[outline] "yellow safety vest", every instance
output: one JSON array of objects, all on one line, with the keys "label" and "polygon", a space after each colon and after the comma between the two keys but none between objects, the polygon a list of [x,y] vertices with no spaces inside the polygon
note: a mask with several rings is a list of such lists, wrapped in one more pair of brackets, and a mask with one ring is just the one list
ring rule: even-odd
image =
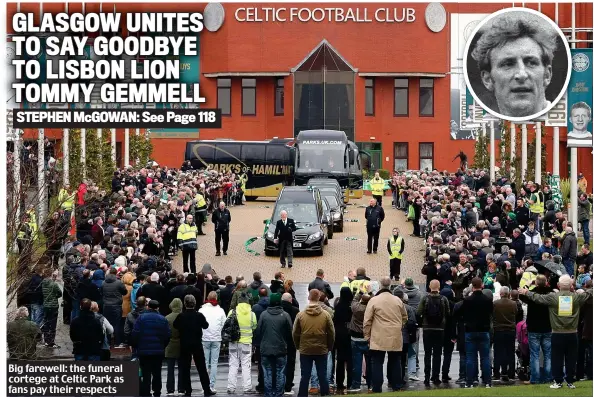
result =
[{"label": "yellow safety vest", "polygon": [[351,281],[345,281],[341,284],[340,289],[341,289],[345,287],[350,288],[351,288]]},{"label": "yellow safety vest", "polygon": [[535,280],[536,280],[537,276],[533,273],[528,271],[525,271],[522,275],[521,279],[519,284],[521,288],[527,288],[530,290],[534,289],[537,286],[531,283]]},{"label": "yellow safety vest", "polygon": [[248,177],[247,175],[243,175],[240,177],[241,185],[241,190],[245,192],[246,187],[246,183],[248,179]]},{"label": "yellow safety vest", "polygon": [[59,193],[58,200],[61,204],[61,208],[64,210],[71,211],[74,209],[74,203],[75,193],[70,194],[63,188],[62,188]]},{"label": "yellow safety vest", "polygon": [[352,294],[356,294],[360,291],[365,287],[365,290],[368,291],[368,288],[370,283],[368,280],[364,279],[356,279],[358,280],[354,280],[350,283],[351,291],[354,293]]},{"label": "yellow safety vest", "polygon": [[400,236],[396,239],[395,240],[393,236],[391,237],[390,238],[390,244],[391,252],[390,259],[402,259],[402,254],[400,254],[400,252],[402,244],[402,237]]},{"label": "yellow safety vest", "polygon": [[534,192],[536,193],[532,193],[536,196],[536,200],[535,203],[530,206],[530,210],[534,213],[539,214],[543,214],[544,212],[544,203],[540,201],[540,197],[539,192]]},{"label": "yellow safety vest", "polygon": [[29,215],[30,219],[28,223],[31,229],[31,234],[33,239],[36,239],[37,237],[38,226],[36,220],[36,215],[34,209],[29,209],[31,210],[27,211],[27,215]]},{"label": "yellow safety vest", "polygon": [[[238,324],[240,329],[240,338],[238,343],[247,344],[252,344],[253,330],[255,330],[257,326],[257,321],[256,316],[251,310],[251,306],[246,303],[239,303],[235,310],[237,317]],[[249,314],[244,314],[244,313],[249,310]],[[229,317],[231,314],[230,310]]]},{"label": "yellow safety vest", "polygon": [[377,179],[375,178],[373,179],[372,179],[370,183],[372,190],[372,195],[376,195],[383,196],[384,192],[385,181],[381,178]]},{"label": "yellow safety vest", "polygon": [[196,205],[199,208],[205,206],[206,206],[206,202],[203,196],[199,193],[195,195]]},{"label": "yellow safety vest", "polygon": [[179,245],[183,248],[193,249],[197,249],[197,242],[196,238],[198,231],[196,226],[190,226],[187,224],[183,224],[178,228],[177,239],[182,241]]}]

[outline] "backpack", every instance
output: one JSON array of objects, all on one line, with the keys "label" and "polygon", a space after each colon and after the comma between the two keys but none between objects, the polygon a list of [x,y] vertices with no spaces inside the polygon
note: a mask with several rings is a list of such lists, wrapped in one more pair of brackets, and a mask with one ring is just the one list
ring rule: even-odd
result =
[{"label": "backpack", "polygon": [[221,334],[223,342],[235,342],[239,341],[240,337],[240,330],[237,317],[236,311],[232,310],[230,316],[226,320],[222,329]]},{"label": "backpack", "polygon": [[443,316],[442,299],[442,295],[435,297],[430,295],[427,299],[427,302],[425,310],[425,314],[426,324],[429,326],[435,326],[440,327],[442,324]]}]

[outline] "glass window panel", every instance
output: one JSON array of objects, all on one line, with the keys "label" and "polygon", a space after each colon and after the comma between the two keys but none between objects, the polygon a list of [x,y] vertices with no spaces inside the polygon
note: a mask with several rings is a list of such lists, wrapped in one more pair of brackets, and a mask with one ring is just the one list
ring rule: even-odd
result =
[{"label": "glass window panel", "polygon": [[397,143],[395,147],[395,157],[400,158],[404,158],[408,156],[408,145],[405,143]]},{"label": "glass window panel", "polygon": [[217,86],[220,87],[231,87],[231,79],[225,78],[219,78],[217,81]]},{"label": "glass window panel", "polygon": [[408,89],[398,88],[394,90],[395,92],[394,100],[395,106],[394,115],[408,115]]},{"label": "glass window panel", "polygon": [[425,144],[421,143],[420,146],[420,157],[423,158],[429,157],[433,157],[433,144]]},{"label": "glass window panel", "polygon": [[431,159],[421,159],[420,164],[421,166],[421,170],[433,170],[433,160]]},{"label": "glass window panel", "polygon": [[394,87],[399,88],[408,88],[409,84],[409,80],[406,78],[398,78],[394,79]]},{"label": "glass window panel", "polygon": [[396,159],[395,162],[395,171],[406,171],[408,168],[408,160],[406,159]]}]

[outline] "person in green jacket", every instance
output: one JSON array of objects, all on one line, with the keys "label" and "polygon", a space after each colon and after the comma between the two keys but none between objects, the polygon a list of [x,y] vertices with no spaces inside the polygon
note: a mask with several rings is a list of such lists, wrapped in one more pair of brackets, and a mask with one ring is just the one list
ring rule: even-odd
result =
[{"label": "person in green jacket", "polygon": [[8,323],[7,326],[7,342],[10,360],[33,360],[36,355],[36,347],[38,342],[41,341],[41,331],[35,322],[28,320],[29,312],[27,308],[23,306],[18,308],[15,320]]},{"label": "person in green jacket", "polygon": [[42,327],[43,337],[46,347],[59,348],[55,343],[56,328],[59,308],[59,300],[62,296],[62,291],[56,281],[58,274],[58,270],[46,269],[45,274],[45,278],[41,284],[43,296],[44,324],[43,322]]},{"label": "person in green jacket", "polygon": [[183,307],[182,301],[178,298],[174,298],[169,306],[172,312],[166,316],[171,332],[171,338],[165,350],[165,358],[167,362],[167,381],[166,385],[167,393],[171,394],[175,393],[175,367],[176,361],[178,368],[178,378],[177,376],[178,393],[183,395],[182,382],[179,359],[181,346],[180,345],[180,337],[179,332],[173,325],[174,321],[182,311]]},{"label": "person in green jacket", "polygon": [[576,367],[578,345],[577,330],[580,314],[580,309],[592,295],[592,289],[575,291],[571,291],[573,281],[570,276],[564,275],[559,278],[558,286],[560,291],[543,295],[534,293],[526,289],[520,289],[519,293],[524,295],[529,299],[535,302],[549,307],[549,316],[552,329],[551,346],[551,354],[552,371],[554,382],[549,388],[556,389],[563,387],[564,373],[568,388],[572,389],[576,388],[573,384]]}]

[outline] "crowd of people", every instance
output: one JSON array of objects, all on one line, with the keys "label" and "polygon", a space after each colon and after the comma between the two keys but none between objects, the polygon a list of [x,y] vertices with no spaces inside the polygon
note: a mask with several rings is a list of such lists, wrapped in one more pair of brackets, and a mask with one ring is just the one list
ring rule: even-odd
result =
[{"label": "crowd of people", "polygon": [[[140,395],[161,395],[163,364],[167,365],[166,393],[192,395],[191,368],[194,360],[205,396],[216,394],[218,358],[224,353],[229,358],[228,393],[262,393],[267,396],[292,395],[297,356],[301,367],[298,395],[359,393],[364,383],[371,392],[382,392],[385,378],[391,390],[401,390],[409,383],[423,380],[426,385],[452,381],[451,360],[455,348],[460,358],[456,383],[469,387],[478,386],[479,368],[484,386],[517,378],[532,384],[553,382],[551,388],[574,387],[574,382],[592,376],[592,256],[587,239],[578,252],[576,232],[551,200],[547,188],[530,182],[518,189],[504,180],[490,182],[484,172],[469,170],[453,175],[435,172],[407,172],[393,176],[393,210],[400,209],[413,224],[413,236],[425,240],[424,283],[407,276],[403,237],[397,228],[387,247],[391,262],[390,276],[371,281],[362,265],[348,273],[336,297],[320,268],[309,286],[308,302],[298,302],[291,282],[280,270],[268,284],[257,271],[251,281],[229,275],[222,277],[208,263],[197,272],[195,256],[200,236],[210,213],[218,251],[226,254],[231,216],[225,205],[242,204],[241,196],[229,195],[228,183],[241,191],[242,177],[205,170],[174,170],[154,164],[138,171],[126,170],[115,172],[110,193],[83,181],[76,191],[65,185],[58,193],[60,208],[43,229],[48,250],[19,290],[16,319],[8,324],[9,353],[13,359],[33,359],[39,342],[56,349],[55,336],[62,298],[62,321],[69,326],[75,360],[110,360],[111,348],[127,349],[140,366]],[[31,214],[24,214],[19,246],[26,252],[27,241],[36,238]],[[387,200],[383,204],[372,201],[367,223],[380,227]],[[580,217],[590,217],[591,203],[582,191]],[[171,268],[171,257],[182,250],[183,272]],[[421,338],[424,351],[424,374],[419,373],[418,357]],[[377,251],[377,231],[374,227],[369,253]],[[258,368],[258,382],[253,389],[251,365]]]}]

